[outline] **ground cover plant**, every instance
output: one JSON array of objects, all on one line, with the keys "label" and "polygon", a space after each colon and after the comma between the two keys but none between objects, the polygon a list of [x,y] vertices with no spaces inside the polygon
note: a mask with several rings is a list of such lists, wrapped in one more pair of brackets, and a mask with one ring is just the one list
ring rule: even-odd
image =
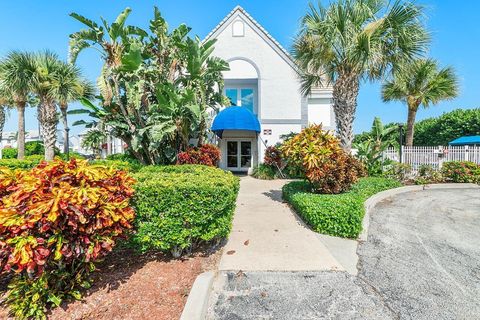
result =
[{"label": "ground cover plant", "polygon": [[349,191],[341,194],[313,194],[314,186],[307,181],[295,181],[288,184],[283,187],[283,198],[290,204],[303,220],[317,232],[334,236],[349,238],[357,238],[362,229],[362,220],[365,213],[364,202],[371,196],[379,192],[393,188],[400,187],[401,183],[396,180],[378,177],[361,178]]},{"label": "ground cover plant", "polygon": [[0,169],[0,269],[3,274],[13,275],[5,300],[14,316],[19,319],[36,318],[43,319],[47,308],[60,305],[62,300],[71,298],[80,299],[79,289],[90,287],[89,275],[95,268],[95,262],[111,251],[117,240],[131,228],[135,213],[129,203],[133,192],[131,185],[135,181],[124,172],[101,166],[88,165],[86,161],[73,159],[68,162],[57,160],[49,163],[43,162],[31,170],[11,170],[5,167]]},{"label": "ground cover plant", "polygon": [[137,214],[135,222],[136,231],[131,242],[143,252],[150,250],[158,250],[172,253],[173,257],[177,257],[202,243],[218,240],[227,237],[230,232],[237,194],[239,189],[239,179],[232,174],[216,168],[200,165],[184,165],[180,166],[146,166],[133,176],[138,181],[135,186],[136,194],[134,198],[134,206]]}]

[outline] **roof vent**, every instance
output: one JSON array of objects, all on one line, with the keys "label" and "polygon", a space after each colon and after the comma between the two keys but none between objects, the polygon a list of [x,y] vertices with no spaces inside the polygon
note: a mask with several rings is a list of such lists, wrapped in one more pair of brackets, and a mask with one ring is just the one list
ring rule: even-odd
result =
[{"label": "roof vent", "polygon": [[232,27],[232,33],[233,37],[244,37],[245,33],[244,22],[241,20],[237,20],[233,22]]}]

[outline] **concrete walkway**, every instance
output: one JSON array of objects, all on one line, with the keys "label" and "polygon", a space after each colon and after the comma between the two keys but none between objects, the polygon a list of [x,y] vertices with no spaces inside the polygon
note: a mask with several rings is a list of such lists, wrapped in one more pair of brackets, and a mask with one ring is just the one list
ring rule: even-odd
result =
[{"label": "concrete walkway", "polygon": [[220,262],[219,270],[224,271],[292,271],[345,270],[330,252],[318,236],[301,222],[292,211],[282,200],[281,188],[287,182],[283,180],[264,181],[248,177],[242,177],[232,231]]}]

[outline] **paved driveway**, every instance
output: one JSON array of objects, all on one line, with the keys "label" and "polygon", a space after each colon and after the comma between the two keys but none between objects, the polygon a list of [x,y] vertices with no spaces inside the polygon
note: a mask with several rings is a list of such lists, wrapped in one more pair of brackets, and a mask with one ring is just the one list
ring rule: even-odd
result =
[{"label": "paved driveway", "polygon": [[480,188],[418,190],[397,195],[381,202],[371,213],[368,241],[360,244],[358,250],[359,259],[357,276],[337,271],[297,272],[224,272],[220,274],[211,302],[208,319],[236,320],[245,319],[287,319],[291,320],[332,319],[480,319]]},{"label": "paved driveway", "polygon": [[359,246],[359,278],[374,288],[382,297],[387,306],[401,319],[480,319],[480,187],[470,189],[436,189],[405,193],[385,200],[374,209],[371,216],[368,241]]}]

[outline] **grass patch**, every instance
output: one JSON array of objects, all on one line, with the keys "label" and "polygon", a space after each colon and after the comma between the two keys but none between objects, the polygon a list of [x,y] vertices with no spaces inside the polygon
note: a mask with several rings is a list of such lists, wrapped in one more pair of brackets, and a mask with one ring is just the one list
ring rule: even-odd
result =
[{"label": "grass patch", "polygon": [[283,196],[286,201],[291,204],[300,217],[317,232],[334,236],[349,238],[357,238],[362,230],[362,220],[365,213],[364,202],[373,195],[379,192],[401,186],[401,183],[395,180],[376,177],[361,178],[348,192],[341,194],[316,194],[312,193],[312,187],[307,181],[295,181],[288,184],[283,187]]}]

